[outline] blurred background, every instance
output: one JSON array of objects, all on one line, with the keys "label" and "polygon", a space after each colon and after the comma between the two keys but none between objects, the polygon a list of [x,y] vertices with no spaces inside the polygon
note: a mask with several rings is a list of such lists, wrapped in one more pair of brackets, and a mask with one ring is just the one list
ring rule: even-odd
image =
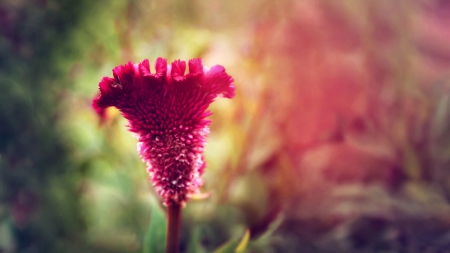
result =
[{"label": "blurred background", "polygon": [[222,64],[235,79],[237,95],[233,100],[219,99],[209,107],[214,113],[205,156],[208,163],[203,191],[212,195],[204,200],[191,200],[184,210],[181,240],[181,252],[211,252],[230,240],[238,240],[248,228],[252,237],[245,252],[344,252],[450,252],[450,240],[450,2],[445,0],[390,1],[386,0],[283,0],[279,1],[201,0],[95,0],[0,0],[0,253],[27,252],[86,252],[115,253],[142,252],[152,240],[158,239],[165,225],[163,211],[158,198],[148,183],[147,174],[136,150],[136,141],[124,126],[126,122],[114,108],[108,111],[109,120],[102,125],[91,107],[91,101],[98,91],[98,83],[103,76],[111,76],[111,68],[129,61],[140,62],[147,57],[152,64],[159,55],[169,60],[201,57],[206,66]]}]

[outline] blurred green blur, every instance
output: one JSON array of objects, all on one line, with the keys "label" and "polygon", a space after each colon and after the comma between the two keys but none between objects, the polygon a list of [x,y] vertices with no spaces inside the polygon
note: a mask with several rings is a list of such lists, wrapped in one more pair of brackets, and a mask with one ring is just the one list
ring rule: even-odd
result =
[{"label": "blurred green blur", "polygon": [[320,253],[371,252],[446,252],[450,247],[450,26],[450,4],[443,0],[381,1],[344,0],[340,1],[314,0],[248,1],[226,0],[95,0],[1,0],[0,5],[0,253],[118,252],[160,252],[163,244],[164,208],[148,181],[148,176],[136,150],[136,141],[126,129],[126,122],[115,109],[108,110],[108,120],[102,124],[90,104],[98,92],[98,83],[103,76],[111,76],[112,68],[130,61],[139,62],[146,58],[153,64],[157,57],[186,60],[201,57],[206,66],[222,64],[235,79],[236,97],[232,100],[218,99],[211,106],[213,122],[205,153],[208,166],[204,175],[205,183],[201,191],[211,194],[208,198],[189,201],[183,212],[180,252],[212,252],[230,241],[236,244],[248,228],[251,237],[245,252],[315,252]]}]

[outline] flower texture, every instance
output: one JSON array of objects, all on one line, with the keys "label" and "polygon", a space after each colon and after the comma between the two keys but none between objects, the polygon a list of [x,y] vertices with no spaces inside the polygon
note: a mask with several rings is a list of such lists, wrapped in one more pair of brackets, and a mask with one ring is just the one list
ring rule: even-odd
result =
[{"label": "flower texture", "polygon": [[104,115],[104,110],[111,106],[116,107],[129,122],[129,131],[133,132],[138,140],[138,150],[142,160],[146,163],[151,182],[166,204],[173,202],[183,204],[188,200],[189,195],[198,193],[202,182],[201,176],[206,165],[203,156],[203,152],[206,141],[206,136],[209,132],[208,126],[212,122],[205,118],[211,114],[207,109],[217,96],[232,98],[234,94],[233,78],[227,74],[222,66],[217,65],[209,69],[203,66],[201,59],[193,59],[189,61],[189,73],[185,74],[186,62],[178,60],[167,66],[167,59],[157,58],[155,65],[156,73],[151,73],[149,61],[147,59],[138,64],[129,63],[113,68],[113,78],[105,77],[99,83],[100,95],[93,100],[93,106],[98,114]]}]

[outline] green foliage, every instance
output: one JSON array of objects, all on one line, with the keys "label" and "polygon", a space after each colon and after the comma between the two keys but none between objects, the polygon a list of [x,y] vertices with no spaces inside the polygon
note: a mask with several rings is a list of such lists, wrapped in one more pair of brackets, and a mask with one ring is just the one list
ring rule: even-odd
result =
[{"label": "green foliage", "polygon": [[3,188],[0,192],[1,208],[7,209],[7,219],[2,219],[0,223],[13,218],[8,234],[12,235],[11,241],[4,244],[14,244],[17,252],[26,252],[32,249],[36,252],[59,252],[64,248],[66,252],[77,252],[85,250],[86,243],[76,243],[84,229],[83,219],[79,211],[79,198],[77,173],[72,154],[70,143],[66,143],[66,134],[58,123],[67,108],[61,103],[65,91],[72,84],[67,69],[61,68],[63,56],[72,61],[76,58],[70,53],[81,48],[69,42],[70,35],[82,17],[84,9],[89,8],[89,1],[50,1],[46,4],[36,2],[28,4],[11,1],[3,1],[1,5],[3,21],[0,40],[0,124],[0,184]]},{"label": "green foliage", "polygon": [[247,229],[245,233],[240,240],[231,240],[213,252],[216,253],[238,253],[245,252],[245,250],[249,241],[250,237],[250,233]]},{"label": "green foliage", "polygon": [[193,232],[189,234],[190,240],[189,238],[188,247],[186,251],[188,253],[206,253],[207,251],[202,247],[201,242],[200,231],[198,227],[195,227],[191,230],[193,230]]},{"label": "green foliage", "polygon": [[239,242],[236,240],[232,240],[226,243],[214,252],[215,253],[232,253],[236,252],[236,248],[237,248]]},{"label": "green foliage", "polygon": [[163,210],[156,200],[152,198],[151,203],[151,207],[150,225],[146,233],[144,241],[144,253],[165,253],[166,231],[166,217]]}]

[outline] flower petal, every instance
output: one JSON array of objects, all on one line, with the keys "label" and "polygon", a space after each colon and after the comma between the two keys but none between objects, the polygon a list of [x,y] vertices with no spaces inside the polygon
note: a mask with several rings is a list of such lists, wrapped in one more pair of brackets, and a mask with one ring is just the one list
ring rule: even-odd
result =
[{"label": "flower petal", "polygon": [[135,66],[130,62],[127,63],[127,64],[120,66],[115,67],[113,70],[113,74],[118,86],[126,90],[131,90],[133,85],[133,81],[135,77]]},{"label": "flower petal", "polygon": [[117,89],[121,89],[117,84],[114,78],[105,77],[100,81],[99,86],[100,92],[98,96],[94,99],[92,105],[96,112],[103,118],[104,118],[104,109],[115,105],[115,93],[117,93]]},{"label": "flower petal", "polygon": [[195,76],[202,75],[203,75],[203,67],[202,60],[198,58],[197,59],[193,59],[189,60],[189,73]]},{"label": "flower petal", "polygon": [[213,94],[221,95],[227,98],[233,98],[235,94],[235,88],[233,84],[233,78],[226,73],[224,67],[219,65],[215,65],[205,74],[205,81],[203,87],[204,90],[207,90]]},{"label": "flower petal", "polygon": [[186,63],[185,61],[177,60],[171,64],[171,75],[174,81],[180,81],[184,80],[184,75],[186,68]]},{"label": "flower petal", "polygon": [[144,59],[139,65],[139,69],[141,76],[145,77],[146,76],[150,76],[151,74],[150,66],[149,61],[148,59]]},{"label": "flower petal", "polygon": [[167,60],[163,58],[159,57],[160,58],[157,58],[155,65],[156,74],[155,75],[160,77],[166,75],[167,69]]}]

